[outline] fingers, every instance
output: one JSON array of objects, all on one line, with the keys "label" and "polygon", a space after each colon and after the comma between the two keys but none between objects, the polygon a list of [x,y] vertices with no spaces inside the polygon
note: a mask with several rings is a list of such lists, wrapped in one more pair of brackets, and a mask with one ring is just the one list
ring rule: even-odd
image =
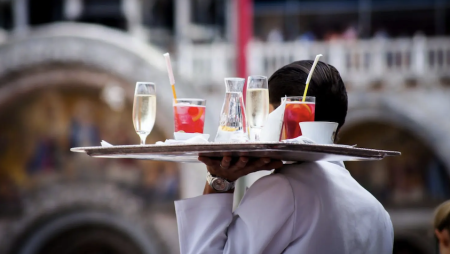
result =
[{"label": "fingers", "polygon": [[258,171],[265,170],[270,170],[279,168],[283,166],[283,163],[279,160],[272,160],[268,158],[252,159],[245,157],[239,157],[238,161],[232,160],[231,156],[224,156],[221,160],[218,158],[206,157],[200,156],[198,159],[206,165],[209,172],[214,175],[233,181],[237,179],[242,176]]},{"label": "fingers", "polygon": [[234,166],[233,168],[234,170],[238,170],[243,168],[248,164],[246,163],[250,160],[246,157],[240,157],[238,161]]},{"label": "fingers", "polygon": [[247,174],[262,170],[266,170],[265,167],[266,164],[270,163],[270,159],[264,158],[262,158],[254,161],[245,168],[243,173]]},{"label": "fingers", "polygon": [[261,158],[248,165],[247,166],[243,171],[242,173],[247,174],[249,174],[257,171],[266,170],[270,170],[282,167],[283,165],[283,163],[279,160],[272,160],[268,158]]},{"label": "fingers", "polygon": [[212,159],[207,157],[203,157],[201,156],[197,158],[199,159],[198,160],[205,164],[207,166],[213,166],[215,165],[215,161]]},{"label": "fingers", "polygon": [[228,169],[230,166],[231,160],[232,158],[228,156],[224,156],[226,157],[223,157],[222,162],[221,160],[220,167],[223,169]]},{"label": "fingers", "polygon": [[278,160],[272,160],[271,162],[265,165],[264,164],[264,169],[262,170],[269,170],[281,168],[283,165],[282,161]]},{"label": "fingers", "polygon": [[262,158],[260,160],[259,158],[257,165],[255,166],[259,167],[262,167],[271,162],[271,159],[267,158]]}]

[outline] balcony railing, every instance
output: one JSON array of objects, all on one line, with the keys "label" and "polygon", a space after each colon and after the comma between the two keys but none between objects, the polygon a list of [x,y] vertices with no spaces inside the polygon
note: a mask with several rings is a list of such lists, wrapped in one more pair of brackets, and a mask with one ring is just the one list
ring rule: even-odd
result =
[{"label": "balcony railing", "polygon": [[[250,43],[247,51],[248,57],[248,74],[258,74],[270,76],[275,70],[293,61],[305,59],[314,59],[316,54],[323,54],[322,60],[335,66],[340,72],[345,81],[354,88],[364,87],[368,84],[376,82],[383,82],[390,85],[395,85],[408,80],[416,80],[422,84],[430,84],[441,78],[450,76],[450,37],[430,38],[420,36],[408,39],[377,39],[353,41],[317,42],[296,42],[270,43],[254,42]],[[235,47],[231,44],[220,43],[203,45],[180,44],[178,48],[177,69],[180,74],[201,85],[206,85],[223,81],[223,77],[235,75]]]}]

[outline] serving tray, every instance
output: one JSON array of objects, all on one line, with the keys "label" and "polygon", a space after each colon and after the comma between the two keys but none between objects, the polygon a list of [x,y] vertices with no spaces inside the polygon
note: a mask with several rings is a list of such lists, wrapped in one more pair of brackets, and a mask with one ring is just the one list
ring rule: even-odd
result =
[{"label": "serving tray", "polygon": [[81,152],[93,157],[110,158],[121,158],[140,159],[164,161],[183,162],[198,162],[198,156],[218,157],[229,156],[235,157],[244,156],[252,158],[263,158],[263,157],[282,160],[286,162],[309,161],[349,161],[372,160],[380,160],[387,156],[396,156],[401,154],[400,152],[362,148],[344,145],[301,144],[293,143],[271,142],[259,142],[257,143],[213,143],[191,144],[172,144],[150,145],[125,145],[106,147],[99,146],[93,147],[79,147],[71,148],[71,152]]}]

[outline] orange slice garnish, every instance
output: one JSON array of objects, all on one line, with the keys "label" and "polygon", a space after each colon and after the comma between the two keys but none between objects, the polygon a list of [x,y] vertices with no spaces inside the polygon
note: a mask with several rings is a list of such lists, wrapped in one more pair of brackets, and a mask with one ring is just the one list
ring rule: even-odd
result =
[{"label": "orange slice garnish", "polygon": [[300,108],[302,107],[306,107],[306,108],[311,115],[312,113],[312,112],[309,106],[307,105],[309,104],[303,103],[294,103],[290,104],[287,104],[287,106],[285,106],[290,108],[290,110],[295,111],[295,110]]},{"label": "orange slice garnish", "polygon": [[194,122],[199,120],[202,116],[204,112],[205,111],[200,108],[196,107],[191,107],[188,109],[188,113],[191,117],[193,121]]},{"label": "orange slice garnish", "polygon": [[300,104],[303,105],[305,108],[306,106],[306,109],[310,112],[308,113],[312,114],[312,112],[309,106],[307,105],[309,104]]}]

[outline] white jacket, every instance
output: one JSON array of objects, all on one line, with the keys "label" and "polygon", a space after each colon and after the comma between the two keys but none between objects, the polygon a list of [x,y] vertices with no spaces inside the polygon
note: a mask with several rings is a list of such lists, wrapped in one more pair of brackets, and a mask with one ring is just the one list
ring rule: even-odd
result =
[{"label": "white jacket", "polygon": [[275,254],[279,253],[292,254],[306,253],[311,254],[322,253],[383,254],[392,253],[393,243],[393,228],[389,215],[378,201],[352,178],[349,172],[343,167],[331,162],[316,162],[287,165],[277,172],[256,181],[246,192],[237,209],[232,213],[233,194],[210,194],[175,202],[181,254],[212,254],[221,253],[244,254]]}]

